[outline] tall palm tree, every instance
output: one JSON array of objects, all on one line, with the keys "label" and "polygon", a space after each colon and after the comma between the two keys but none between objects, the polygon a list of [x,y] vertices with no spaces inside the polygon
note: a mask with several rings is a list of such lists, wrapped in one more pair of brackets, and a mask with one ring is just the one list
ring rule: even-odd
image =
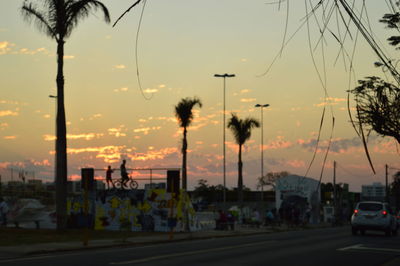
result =
[{"label": "tall palm tree", "polygon": [[202,103],[200,99],[196,97],[192,98],[187,97],[182,99],[175,107],[175,115],[178,120],[179,124],[183,129],[182,150],[182,188],[186,190],[187,188],[187,150],[188,146],[187,141],[187,127],[189,127],[193,120],[193,114],[192,110],[194,106],[198,105],[201,109]]},{"label": "tall palm tree", "polygon": [[251,133],[252,128],[256,127],[260,127],[259,121],[253,118],[239,119],[237,115],[232,113],[232,116],[229,121],[227,126],[232,132],[234,136],[236,142],[239,146],[238,159],[238,199],[241,204],[243,201],[243,172],[242,151],[242,147],[246,141],[250,139]]},{"label": "tall palm tree", "polygon": [[99,1],[93,0],[41,0],[42,8],[29,1],[25,1],[22,6],[21,11],[24,18],[29,22],[34,22],[38,29],[45,33],[49,37],[55,40],[57,44],[57,75],[56,79],[57,87],[57,106],[56,129],[56,187],[56,202],[57,224],[57,229],[62,230],[66,228],[67,212],[66,214],[67,199],[67,151],[66,128],[66,123],[64,101],[64,76],[63,72],[64,58],[64,45],[67,38],[71,35],[72,31],[78,24],[83,19],[89,16],[93,10],[99,9],[103,12],[105,21],[110,23],[110,16],[108,10],[104,4]]}]

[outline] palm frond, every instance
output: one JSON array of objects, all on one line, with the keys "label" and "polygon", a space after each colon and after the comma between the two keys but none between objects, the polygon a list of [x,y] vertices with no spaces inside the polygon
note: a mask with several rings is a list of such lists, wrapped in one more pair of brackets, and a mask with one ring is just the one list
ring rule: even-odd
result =
[{"label": "palm frond", "polygon": [[66,21],[65,26],[65,37],[69,36],[74,28],[78,24],[81,19],[88,17],[92,10],[96,11],[99,9],[103,12],[105,22],[108,23],[111,21],[109,12],[105,5],[101,2],[96,0],[69,0],[65,2]]},{"label": "palm frond", "polygon": [[43,32],[50,37],[56,39],[57,41],[57,36],[56,32],[52,26],[50,25],[52,24],[42,11],[39,10],[34,4],[30,3],[24,3],[21,9],[21,12],[24,19],[29,23],[33,22],[39,30]]},{"label": "palm frond", "polygon": [[123,16],[127,13],[134,7],[142,1],[143,0],[138,0],[132,5],[121,15],[120,16],[115,22],[112,26],[112,27],[116,27],[115,26]]},{"label": "palm frond", "polygon": [[251,132],[252,128],[261,126],[257,119],[252,118],[240,119],[236,114],[232,113],[232,116],[228,123],[227,127],[229,128],[234,136],[236,143],[240,145],[244,144],[251,136]]},{"label": "palm frond", "polygon": [[202,103],[200,99],[196,97],[192,98],[186,97],[188,98],[183,98],[175,107],[175,115],[176,117],[179,121],[181,127],[188,127],[191,123],[193,119],[193,114],[192,110],[197,104],[200,108],[202,107]]}]

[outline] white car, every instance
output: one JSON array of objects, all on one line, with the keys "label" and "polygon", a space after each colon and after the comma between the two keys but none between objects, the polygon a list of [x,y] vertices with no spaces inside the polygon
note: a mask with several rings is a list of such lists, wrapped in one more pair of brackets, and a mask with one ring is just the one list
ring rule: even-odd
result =
[{"label": "white car", "polygon": [[395,235],[397,234],[397,223],[396,218],[394,214],[387,203],[378,202],[374,201],[365,201],[357,203],[353,214],[351,218],[352,234],[356,235],[359,230],[364,235],[366,230],[376,230],[385,232],[386,236]]}]

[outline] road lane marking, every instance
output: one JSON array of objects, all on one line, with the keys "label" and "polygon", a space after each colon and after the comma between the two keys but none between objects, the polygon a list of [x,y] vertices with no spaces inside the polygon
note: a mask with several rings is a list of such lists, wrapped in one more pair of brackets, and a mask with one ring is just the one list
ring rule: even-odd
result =
[{"label": "road lane marking", "polygon": [[336,250],[340,251],[357,250],[373,251],[384,252],[390,252],[399,253],[400,255],[400,249],[383,248],[373,247],[365,247],[361,244],[358,244],[347,247],[338,249]]},{"label": "road lane marking", "polygon": [[336,250],[340,251],[344,251],[358,248],[362,246],[362,244],[357,244],[355,245],[354,245],[338,249]]},{"label": "road lane marking", "polygon": [[267,244],[277,242],[274,240],[268,240],[270,241],[266,241],[246,244],[240,245],[223,247],[206,249],[193,251],[184,252],[171,254],[156,256],[139,259],[129,260],[130,261],[112,262],[109,264],[113,265],[122,265],[140,263],[170,258],[179,257],[184,256],[201,254],[206,253],[219,251],[228,250],[247,247],[258,246],[263,244]]}]

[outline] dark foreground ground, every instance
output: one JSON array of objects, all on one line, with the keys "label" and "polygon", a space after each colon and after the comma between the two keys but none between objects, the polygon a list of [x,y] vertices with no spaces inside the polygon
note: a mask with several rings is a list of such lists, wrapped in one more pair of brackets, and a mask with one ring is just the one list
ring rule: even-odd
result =
[{"label": "dark foreground ground", "polygon": [[342,227],[280,232],[255,231],[250,235],[233,233],[228,237],[214,237],[210,235],[206,238],[154,244],[150,243],[138,246],[119,246],[104,248],[79,250],[31,255],[17,258],[4,258],[0,261],[0,265],[57,265],[61,266],[66,265],[155,265],[297,265],[333,265],[337,266],[354,265],[374,265],[391,266],[400,265],[400,237],[386,237],[380,232],[369,232],[364,236],[352,236],[349,226]]}]

